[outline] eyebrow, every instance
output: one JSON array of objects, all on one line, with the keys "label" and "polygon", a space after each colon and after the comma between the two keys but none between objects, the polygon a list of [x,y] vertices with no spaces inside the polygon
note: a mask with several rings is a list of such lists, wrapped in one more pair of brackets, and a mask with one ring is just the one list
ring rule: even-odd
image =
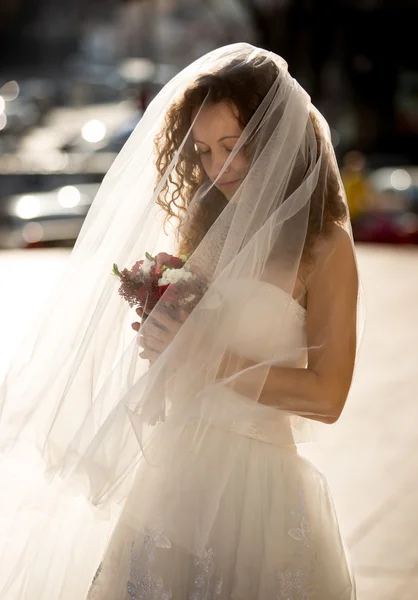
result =
[{"label": "eyebrow", "polygon": [[[217,142],[222,141],[226,139],[233,139],[231,138],[237,139],[241,136],[239,135],[230,135],[226,136],[222,136],[224,137],[218,139]],[[195,139],[194,142],[196,143],[200,143],[205,145],[209,145],[205,142],[201,141]]]}]

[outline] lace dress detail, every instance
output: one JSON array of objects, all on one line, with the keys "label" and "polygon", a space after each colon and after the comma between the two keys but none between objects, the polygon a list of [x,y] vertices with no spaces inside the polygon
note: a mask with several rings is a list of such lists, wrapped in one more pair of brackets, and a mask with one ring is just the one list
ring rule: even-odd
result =
[{"label": "lace dress detail", "polygon": [[188,600],[215,600],[220,597],[222,590],[222,580],[216,578],[216,567],[215,552],[213,548],[206,548],[200,555],[193,558],[193,566],[195,570],[194,583],[194,589],[190,595]]},{"label": "lace dress detail", "polygon": [[[135,542],[132,543],[131,550],[130,573],[126,588],[130,600],[170,600],[174,599],[173,589],[165,587],[163,577],[157,573],[156,557],[158,552],[170,552],[172,548],[171,542],[165,537],[161,528],[153,530],[148,530],[144,538],[141,550],[137,551]],[[192,574],[191,580],[193,581],[189,595],[187,600],[215,600],[220,597],[222,590],[222,580],[216,577],[217,566],[214,548],[206,548],[197,555],[190,558]],[[174,557],[166,556],[164,561],[169,562]]]},{"label": "lace dress detail", "polygon": [[291,564],[277,571],[276,576],[279,586],[279,591],[274,600],[321,600],[317,594],[319,589],[316,579],[317,569],[317,560],[315,550],[315,545],[311,531],[309,514],[306,508],[304,495],[301,489],[298,492],[298,506],[289,513],[294,520],[296,526],[288,530],[287,534],[300,545],[292,557]]},{"label": "lace dress detail", "polygon": [[145,535],[141,551],[137,553],[135,542],[132,542],[130,568],[130,576],[127,585],[127,591],[130,600],[170,600],[174,597],[171,589],[165,589],[163,578],[159,575],[153,572],[153,564],[155,560],[157,548],[168,549],[171,547],[169,540],[163,536],[161,532],[157,531],[148,531]]}]

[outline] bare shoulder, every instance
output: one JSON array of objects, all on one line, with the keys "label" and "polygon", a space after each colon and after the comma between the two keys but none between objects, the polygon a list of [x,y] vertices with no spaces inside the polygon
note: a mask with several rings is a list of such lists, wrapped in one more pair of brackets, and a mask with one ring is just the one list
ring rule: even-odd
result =
[{"label": "bare shoulder", "polygon": [[326,234],[317,240],[313,247],[312,252],[315,262],[316,267],[314,271],[321,269],[326,266],[329,268],[346,268],[355,266],[355,255],[352,240],[348,232],[337,224],[330,225]]},{"label": "bare shoulder", "polygon": [[336,294],[357,296],[358,288],[358,278],[356,258],[351,236],[342,227],[332,224],[326,234],[317,240],[312,249],[313,267],[308,280],[307,290],[312,302],[313,297],[323,298],[327,293],[334,298]]}]

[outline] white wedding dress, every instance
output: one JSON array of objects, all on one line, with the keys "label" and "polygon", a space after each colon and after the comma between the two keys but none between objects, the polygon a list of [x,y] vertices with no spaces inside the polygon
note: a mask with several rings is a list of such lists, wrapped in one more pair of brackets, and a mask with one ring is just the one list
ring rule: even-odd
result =
[{"label": "white wedding dress", "polygon": [[[253,403],[233,392],[224,391],[210,402],[216,402],[222,415],[205,438],[205,445],[187,473],[170,474],[169,481],[149,477],[147,465],[139,466],[134,484],[123,512],[131,516],[152,506],[162,519],[141,534],[135,533],[122,517],[111,538],[106,553],[96,574],[88,595],[89,600],[227,600],[354,600],[355,588],[327,483],[323,475],[308,461],[298,454],[286,417],[277,410]],[[236,307],[240,305],[240,286],[235,282],[224,299],[225,331],[231,350],[257,362],[272,356],[285,358],[286,365],[306,367],[306,352],[298,349],[306,347],[305,309],[279,288],[269,283],[242,281],[242,285],[254,285],[251,300],[237,312]],[[174,435],[175,425],[168,418],[159,442],[162,454],[175,452],[179,462],[190,450],[194,428],[184,429],[181,437]],[[202,530],[206,531],[207,544],[194,554],[186,550],[186,539]],[[289,319],[286,328],[274,329],[278,303],[287,302]],[[222,483],[211,486],[211,478],[221,464],[233,465]],[[176,525],[177,538],[173,539],[164,527],[165,514],[173,510],[179,513],[172,515]],[[228,414],[238,414],[240,418],[228,419]],[[184,528],[184,538],[177,537]]]},{"label": "white wedding dress", "polygon": [[[327,124],[280,57],[247,44],[233,44],[209,53],[177,74],[154,99],[104,179],[51,303],[16,357],[0,393],[0,600],[355,600],[354,583],[325,476],[297,452],[299,444],[309,439],[309,420],[257,403],[269,363],[303,369],[307,366],[306,312],[287,292],[257,278],[264,264],[290,287],[315,237],[334,221],[341,234],[329,236],[332,244],[344,234],[352,242],[350,220],[343,217],[346,202]],[[138,341],[130,326],[133,314],[117,292],[111,264],[130,265],[149,252],[177,253],[183,232],[193,247],[187,266],[196,278],[196,291],[205,293],[174,341],[151,368],[138,355]],[[189,146],[197,127],[212,131],[223,116],[210,112],[212,91],[217,94],[219,74],[220,94],[242,99],[244,129],[233,114],[227,117],[241,132],[227,158],[214,161],[218,173],[214,181]],[[216,379],[217,367],[227,349],[257,363],[247,396],[234,393],[226,381]],[[219,181],[225,171],[243,178],[237,190],[224,195]],[[165,219],[182,204],[191,208],[190,221],[180,208],[180,224]],[[354,277],[346,275],[337,288],[350,294]],[[246,81],[254,83],[254,101],[246,102]],[[195,226],[207,201],[208,211],[201,228]],[[167,316],[171,309],[163,300],[155,308]],[[200,108],[189,125],[189,104]],[[346,341],[352,338],[349,324],[340,331]],[[171,115],[184,109],[184,118],[171,123]],[[327,352],[341,341],[331,339]]]}]

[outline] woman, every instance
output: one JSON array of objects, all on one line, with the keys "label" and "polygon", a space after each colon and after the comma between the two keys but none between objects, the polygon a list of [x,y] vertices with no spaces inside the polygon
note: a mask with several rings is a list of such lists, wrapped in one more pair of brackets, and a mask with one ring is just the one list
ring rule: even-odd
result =
[{"label": "woman", "polygon": [[[35,482],[37,507],[47,498],[52,509],[40,536],[29,519],[20,544],[5,545],[11,575],[3,588],[17,598],[35,597],[65,599],[118,600],[123,598],[196,599],[354,599],[355,591],[327,484],[322,475],[297,453],[297,444],[308,440],[313,422],[333,423],[339,418],[349,390],[355,361],[358,284],[356,265],[344,196],[327,128],[306,94],[288,74],[286,63],[273,54],[242,43],[211,52],[178,75],[158,96],[109,173],[87,219],[61,289],[58,317],[49,315],[48,332],[70,310],[69,347],[56,349],[49,368],[54,377],[46,377],[23,390],[15,369],[3,401],[8,444],[13,449],[31,441],[41,448],[42,459],[55,476]],[[148,252],[156,254],[165,248],[188,257],[187,266],[204,285],[194,310],[168,310],[162,299],[141,323],[131,325],[140,333],[134,342],[125,327],[129,314],[108,283],[101,282],[105,262],[130,264]],[[40,329],[39,362],[53,347],[44,326]],[[27,513],[27,490],[13,520],[17,524]],[[11,404],[16,394],[27,399],[20,413]],[[70,509],[76,515],[70,535],[67,519]],[[43,556],[28,568],[36,549]],[[52,577],[51,565],[60,566]]]}]

